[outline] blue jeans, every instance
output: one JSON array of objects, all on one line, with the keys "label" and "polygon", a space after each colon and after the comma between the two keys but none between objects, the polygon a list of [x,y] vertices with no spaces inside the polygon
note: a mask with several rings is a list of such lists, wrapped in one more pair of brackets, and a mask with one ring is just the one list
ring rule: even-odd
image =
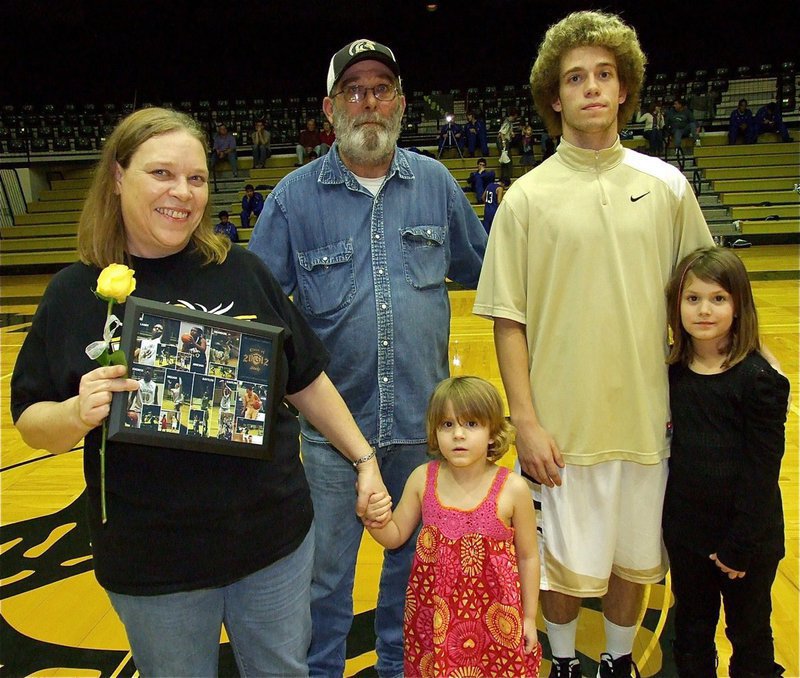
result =
[{"label": "blue jeans", "polygon": [[673,146],[676,151],[681,148],[682,138],[688,132],[691,137],[696,140],[698,137],[696,122],[690,122],[688,128],[681,129],[677,128],[673,128]]},{"label": "blue jeans", "polygon": [[[227,159],[232,169],[232,172],[234,177],[238,176],[238,163],[236,151],[233,150],[228,154]],[[219,159],[213,149],[209,158],[209,169],[214,170]]]},{"label": "blue jeans", "polygon": [[288,556],[234,583],[223,587],[151,596],[133,596],[107,592],[114,608],[124,624],[136,666],[142,676],[187,676],[200,677],[217,676],[220,632],[224,622],[241,676],[304,676],[308,674],[306,655],[311,636],[310,587],[314,545],[313,526],[300,546]]},{"label": "blue jeans", "polygon": [[[328,444],[312,441],[302,436],[302,453],[315,511],[316,546],[311,596],[312,638],[308,659],[310,676],[343,676],[346,653],[346,639],[353,620],[353,586],[357,555],[363,532],[363,525],[355,513],[355,498],[354,485],[356,474],[351,463],[344,459]],[[401,549],[385,551],[375,621],[378,674],[383,677],[402,675],[403,668],[403,618],[405,594],[416,541],[416,533]],[[398,445],[378,448],[377,455],[384,482],[395,504],[399,501],[407,479],[414,468],[427,461],[427,445]]]},{"label": "blue jeans", "polygon": [[268,146],[260,144],[254,144],[253,147],[253,163],[254,167],[258,166],[263,167],[268,157]]}]

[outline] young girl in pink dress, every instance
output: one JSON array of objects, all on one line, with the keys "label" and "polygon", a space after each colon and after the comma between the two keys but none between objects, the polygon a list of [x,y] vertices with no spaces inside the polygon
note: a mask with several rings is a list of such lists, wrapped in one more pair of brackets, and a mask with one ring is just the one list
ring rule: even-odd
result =
[{"label": "young girl in pink dress", "polygon": [[518,475],[494,464],[509,448],[512,429],[503,416],[503,404],[495,387],[478,377],[456,377],[442,381],[434,391],[427,413],[428,445],[436,459],[416,469],[409,478],[401,500],[392,514],[390,497],[384,493],[372,495],[365,519],[380,522],[391,516],[382,528],[368,528],[373,537],[386,548],[397,548],[408,540],[422,521],[406,595],[404,622],[404,674],[408,676],[491,676],[538,677],[541,654],[535,623],[539,583],[539,562],[535,515],[527,483]]}]

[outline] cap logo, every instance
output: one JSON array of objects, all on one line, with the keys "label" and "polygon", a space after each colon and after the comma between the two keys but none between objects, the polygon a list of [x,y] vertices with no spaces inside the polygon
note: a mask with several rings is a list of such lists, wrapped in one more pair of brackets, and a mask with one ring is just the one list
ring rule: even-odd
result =
[{"label": "cap logo", "polygon": [[369,40],[358,40],[352,43],[348,51],[351,57],[359,53],[367,51],[376,51],[375,43]]}]

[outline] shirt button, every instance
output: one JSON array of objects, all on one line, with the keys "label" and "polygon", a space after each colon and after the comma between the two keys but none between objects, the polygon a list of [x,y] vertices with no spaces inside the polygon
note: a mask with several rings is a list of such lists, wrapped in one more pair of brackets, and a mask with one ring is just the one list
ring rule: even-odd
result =
[{"label": "shirt button", "polygon": [[323,256],[322,258],[322,262],[323,261],[327,262],[328,261],[328,257],[327,256]]},{"label": "shirt button", "polygon": [[388,377],[384,377],[383,380],[384,383],[387,383],[389,381]]},{"label": "shirt button", "polygon": [[374,237],[375,240],[379,240],[380,238],[380,234],[375,234]]},{"label": "shirt button", "polygon": [[382,310],[386,310],[387,309],[387,305],[385,304],[381,304],[381,308]]},{"label": "shirt button", "polygon": [[427,235],[431,235],[432,231],[429,229],[426,231]]},{"label": "shirt button", "polygon": [[381,343],[383,343],[383,346],[388,346],[389,344],[388,340],[385,340]]},{"label": "shirt button", "polygon": [[378,272],[379,275],[383,275],[384,271],[382,268],[379,268],[377,272]]}]

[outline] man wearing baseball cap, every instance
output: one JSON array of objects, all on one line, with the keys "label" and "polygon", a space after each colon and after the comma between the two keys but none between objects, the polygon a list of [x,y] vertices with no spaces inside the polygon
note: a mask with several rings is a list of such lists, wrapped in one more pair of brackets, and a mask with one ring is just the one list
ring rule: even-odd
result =
[{"label": "man wearing baseball cap", "polygon": [[[446,277],[472,289],[478,282],[487,235],[460,187],[441,163],[397,147],[405,104],[397,61],[391,49],[371,40],[359,38],[336,52],[330,61],[323,109],[337,136],[329,153],[289,174],[270,192],[248,246],[264,260],[332,354],[329,373],[366,437],[375,448],[388,491],[398,501],[410,472],[426,460],[425,405],[436,384],[448,375],[449,305]],[[353,512],[354,470],[307,421],[302,421],[302,453],[314,503],[316,551],[312,589],[312,640],[308,658],[311,676],[342,676],[345,663],[345,641],[352,622],[352,595],[356,558],[364,528]],[[416,539],[411,539],[404,548],[385,553],[375,625],[379,676],[403,675],[402,606]]]}]

